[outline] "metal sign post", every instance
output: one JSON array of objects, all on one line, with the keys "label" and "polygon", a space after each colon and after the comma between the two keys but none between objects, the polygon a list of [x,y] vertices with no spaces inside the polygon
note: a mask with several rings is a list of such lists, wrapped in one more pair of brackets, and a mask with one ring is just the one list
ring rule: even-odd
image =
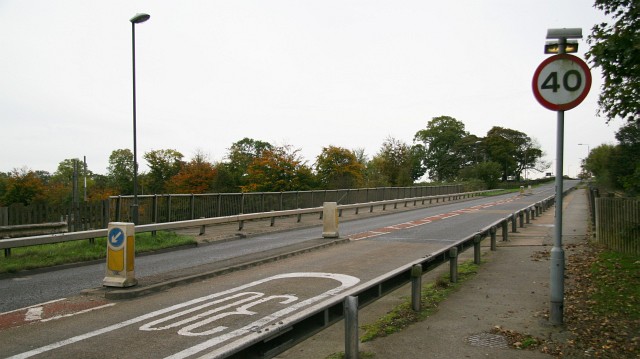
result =
[{"label": "metal sign post", "polygon": [[568,38],[581,38],[581,29],[550,29],[547,38],[558,38],[558,54],[543,61],[535,71],[532,84],[534,95],[543,106],[551,110],[557,111],[556,169],[555,188],[555,213],[554,244],[550,256],[551,263],[550,278],[550,322],[555,325],[563,324],[564,278],[565,255],[562,246],[562,218],[563,196],[563,150],[564,128],[564,111],[575,107],[584,100],[589,91],[591,84],[591,75],[588,67],[581,59],[565,53]]}]

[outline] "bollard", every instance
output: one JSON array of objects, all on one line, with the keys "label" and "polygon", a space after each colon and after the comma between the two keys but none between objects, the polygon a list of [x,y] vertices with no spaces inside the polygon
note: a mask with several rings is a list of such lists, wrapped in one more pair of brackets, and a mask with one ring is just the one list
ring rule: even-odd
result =
[{"label": "bollard", "polygon": [[346,297],[344,302],[345,334],[345,359],[357,359],[359,356],[359,349],[358,347],[359,343],[358,332],[358,297],[353,296]]},{"label": "bollard", "polygon": [[502,241],[508,241],[508,221],[506,220],[502,222]]},{"label": "bollard", "polygon": [[457,271],[458,248],[456,247],[451,247],[449,251],[450,273],[450,282],[452,283],[456,283],[457,281],[457,277],[458,269]]},{"label": "bollard", "polygon": [[106,269],[103,281],[103,286],[118,287],[128,287],[136,285],[137,281],[134,270],[135,265],[135,225],[132,223],[112,222],[108,224],[107,241]]},{"label": "bollard", "polygon": [[491,251],[496,251],[497,249],[496,238],[497,232],[497,228],[494,226],[490,228],[489,233],[490,231],[491,241]]},{"label": "bollard", "polygon": [[411,272],[411,293],[412,307],[413,311],[419,312],[421,309],[421,290],[422,284],[421,285],[422,274],[422,266],[419,264],[417,264],[412,267]]},{"label": "bollard", "polygon": [[474,238],[474,263],[478,266],[481,262],[481,239],[482,239],[480,235],[475,235]]},{"label": "bollard", "polygon": [[323,230],[322,234],[323,238],[339,238],[338,223],[338,210],[336,202],[323,202]]}]

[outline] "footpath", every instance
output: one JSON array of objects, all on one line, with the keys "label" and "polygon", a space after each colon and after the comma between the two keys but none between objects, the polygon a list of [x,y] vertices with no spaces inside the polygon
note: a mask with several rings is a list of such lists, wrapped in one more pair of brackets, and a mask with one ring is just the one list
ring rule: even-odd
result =
[{"label": "footpath", "polygon": [[[487,241],[483,241],[482,262],[476,275],[465,282],[440,305],[436,312],[426,319],[391,335],[360,344],[360,351],[373,355],[365,357],[378,359],[395,358],[498,358],[552,358],[538,349],[534,350],[518,349],[509,344],[508,337],[515,337],[514,333],[555,342],[565,342],[572,339],[563,326],[552,326],[548,319],[550,303],[550,267],[549,254],[553,244],[555,208],[551,208],[514,233],[509,233],[507,242],[498,237],[498,249],[494,253],[489,250]],[[565,196],[563,203],[563,247],[565,251],[565,266],[570,265],[569,256],[588,240],[589,232],[588,208],[585,189],[577,189]],[[344,323],[341,321],[281,354],[276,358],[317,358],[322,359],[344,350]],[[359,326],[374,322],[411,295],[408,285],[382,298],[359,311]],[[423,286],[449,270],[445,264],[438,270],[430,272],[423,277]],[[466,256],[473,256],[472,250],[465,252]],[[565,278],[565,289],[570,280]],[[571,304],[564,302],[565,307]]]}]

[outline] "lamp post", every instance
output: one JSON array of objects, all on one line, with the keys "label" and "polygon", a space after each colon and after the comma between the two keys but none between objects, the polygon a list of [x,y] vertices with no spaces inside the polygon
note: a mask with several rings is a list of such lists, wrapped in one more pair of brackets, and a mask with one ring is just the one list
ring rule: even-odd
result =
[{"label": "lamp post", "polygon": [[132,26],[132,56],[133,90],[133,154],[134,166],[133,189],[133,194],[134,198],[131,210],[132,220],[134,224],[138,224],[139,220],[137,188],[138,185],[137,180],[138,165],[137,160],[137,149],[136,116],[136,87],[135,64],[136,64],[135,57],[135,25],[147,21],[150,17],[150,15],[142,13],[137,13],[134,17],[130,19]]},{"label": "lamp post", "polygon": [[[589,144],[586,144],[580,143],[577,145],[582,146],[587,146],[587,157],[585,157],[584,162],[586,164],[587,159],[589,156],[590,152],[590,148]],[[585,170],[585,172],[588,176],[588,172],[587,174]]]}]

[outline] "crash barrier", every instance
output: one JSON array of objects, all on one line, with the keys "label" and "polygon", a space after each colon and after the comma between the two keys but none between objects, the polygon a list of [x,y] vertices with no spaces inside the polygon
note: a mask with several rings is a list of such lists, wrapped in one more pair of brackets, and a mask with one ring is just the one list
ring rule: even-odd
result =
[{"label": "crash barrier", "polygon": [[[474,249],[474,263],[481,264],[481,241],[489,237],[491,241],[491,250],[495,252],[497,232],[501,229],[503,240],[507,240],[509,228],[515,218],[520,218],[521,213],[530,221],[549,209],[555,202],[555,196],[551,196],[525,208],[508,215],[499,220],[464,238],[423,258],[414,261],[362,284],[351,288],[332,298],[311,306],[304,310],[270,325],[268,331],[254,331],[245,335],[240,339],[218,351],[210,353],[210,357],[233,358],[271,358],[283,352],[344,318],[345,332],[345,358],[358,358],[358,310],[408,283],[412,283],[411,296],[413,310],[420,310],[421,279],[422,275],[448,262],[450,266],[450,280],[454,283],[457,279],[457,258],[461,253],[470,248]],[[517,227],[511,226],[511,230],[515,232]],[[565,194],[571,189],[565,190]]]},{"label": "crash barrier", "polygon": [[23,225],[4,226],[0,226],[0,239],[7,238],[25,237],[49,234],[63,233],[67,232],[67,222],[54,222],[52,223],[46,223]]},{"label": "crash barrier", "polygon": [[[302,215],[309,214],[319,214],[321,219],[323,207],[309,208],[233,215],[229,216],[197,219],[173,222],[139,225],[135,226],[135,232],[137,233],[200,227],[200,234],[204,234],[207,226],[228,223],[237,222],[239,231],[243,230],[245,221],[265,219],[271,219],[271,226],[275,224],[276,218],[282,217],[297,216],[297,222],[301,221]],[[389,205],[396,209],[399,205],[406,207],[411,205],[439,203],[469,198],[501,190],[485,190],[479,191],[407,198],[361,203],[337,205],[340,217],[344,210],[354,210],[357,215],[362,208],[368,208],[369,212],[373,212],[374,208],[381,207],[384,212]],[[47,235],[18,238],[0,240],[0,249],[4,249],[5,256],[10,256],[12,248],[87,239],[92,240],[96,238],[107,236],[107,229],[98,229],[79,232],[74,232],[52,235]]]}]

